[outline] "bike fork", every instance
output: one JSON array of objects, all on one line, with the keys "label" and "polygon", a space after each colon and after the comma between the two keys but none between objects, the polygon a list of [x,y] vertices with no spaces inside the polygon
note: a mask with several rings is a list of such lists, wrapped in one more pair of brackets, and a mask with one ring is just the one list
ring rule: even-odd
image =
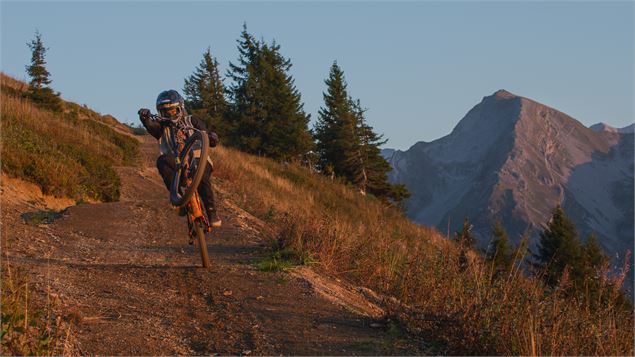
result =
[{"label": "bike fork", "polygon": [[188,217],[189,239],[188,243],[192,246],[194,238],[196,234],[196,230],[195,225],[198,220],[202,220],[204,228],[206,232],[211,232],[211,227],[209,223],[207,218],[202,209],[202,203],[199,196],[198,192],[195,192],[190,200],[187,204]]}]

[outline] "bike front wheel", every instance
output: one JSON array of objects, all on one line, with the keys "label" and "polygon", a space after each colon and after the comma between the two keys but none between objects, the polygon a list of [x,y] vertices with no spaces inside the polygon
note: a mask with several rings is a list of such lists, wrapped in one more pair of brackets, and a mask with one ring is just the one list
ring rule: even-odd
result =
[{"label": "bike front wheel", "polygon": [[203,177],[208,162],[207,161],[209,150],[209,140],[206,134],[200,131],[195,131],[186,141],[183,149],[180,154],[175,174],[170,191],[170,201],[174,206],[181,207],[188,203],[193,194],[197,189]]},{"label": "bike front wheel", "polygon": [[205,235],[203,227],[203,223],[198,219],[194,224],[196,234],[198,238],[199,247],[201,255],[202,264],[204,268],[209,268],[210,262],[209,264],[209,259]]}]

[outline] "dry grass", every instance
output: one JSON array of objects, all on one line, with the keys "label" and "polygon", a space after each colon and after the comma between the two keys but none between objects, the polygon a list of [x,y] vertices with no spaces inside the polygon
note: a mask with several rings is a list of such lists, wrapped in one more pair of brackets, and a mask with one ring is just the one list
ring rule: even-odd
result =
[{"label": "dry grass", "polygon": [[111,119],[100,115],[73,103],[64,102],[65,109],[64,113],[54,113],[39,108],[21,95],[27,85],[2,74],[2,91],[0,95],[2,134],[1,141],[2,171],[13,177],[21,178],[39,185],[44,193],[60,197],[64,196],[79,200],[86,199],[104,201],[117,201],[120,193],[120,181],[112,165],[131,165],[135,163],[139,154],[138,141],[126,135],[117,132],[107,125]]},{"label": "dry grass", "polygon": [[50,293],[46,293],[46,299],[42,300],[37,293],[26,272],[17,269],[5,261],[2,265],[2,306],[1,313],[2,313],[0,338],[2,355],[43,355],[47,356],[60,355],[76,355],[77,351],[74,345],[74,339],[72,320],[54,315],[52,305],[58,303]]},{"label": "dry grass", "polygon": [[505,276],[494,278],[493,269],[476,254],[469,254],[470,268],[462,272],[459,268],[459,250],[434,230],[413,224],[394,209],[386,207],[373,198],[360,196],[346,186],[319,175],[312,175],[304,168],[292,165],[283,165],[226,148],[220,147],[214,151],[215,175],[235,202],[248,211],[266,221],[273,227],[272,241],[273,249],[295,252],[298,261],[313,261],[322,271],[357,283],[398,299],[401,303],[393,311],[412,331],[429,341],[441,342],[447,346],[449,353],[461,354],[532,355],[633,355],[633,312],[615,305],[616,297],[608,288],[603,291],[602,308],[595,308],[588,298],[565,296],[559,292],[547,293],[541,282],[524,276],[518,266]]}]

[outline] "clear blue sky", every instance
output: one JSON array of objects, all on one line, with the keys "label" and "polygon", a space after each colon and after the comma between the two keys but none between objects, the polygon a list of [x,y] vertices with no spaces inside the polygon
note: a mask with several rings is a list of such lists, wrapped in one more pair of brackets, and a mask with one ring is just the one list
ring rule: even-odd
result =
[{"label": "clear blue sky", "polygon": [[603,121],[620,128],[634,121],[634,11],[632,2],[391,2],[232,2],[44,2],[2,2],[1,6],[1,70],[19,79],[27,79],[24,67],[31,59],[27,44],[38,28],[49,50],[47,58],[54,89],[60,91],[65,99],[88,105],[102,113],[109,113],[126,122],[135,122],[138,107],[153,107],[157,93],[167,88],[182,89],[183,79],[196,68],[205,49],[210,45],[225,74],[229,62],[237,58],[236,42],[244,22],[255,37],[278,41],[284,55],[293,61],[292,71],[307,111],[314,121],[322,102],[323,82],[334,59],[345,71],[351,96],[361,99],[370,123],[390,141],[384,146],[405,149],[420,140],[430,141],[449,133],[468,110],[485,96],[503,88],[562,110],[588,125]]}]

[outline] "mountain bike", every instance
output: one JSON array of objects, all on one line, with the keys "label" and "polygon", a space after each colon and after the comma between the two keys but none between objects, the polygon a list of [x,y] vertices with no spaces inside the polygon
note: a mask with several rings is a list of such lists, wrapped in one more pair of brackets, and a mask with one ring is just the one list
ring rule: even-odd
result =
[{"label": "mountain bike", "polygon": [[203,177],[208,162],[209,144],[207,133],[181,122],[151,114],[150,118],[170,127],[167,143],[174,153],[178,153],[175,159],[176,168],[175,175],[170,188],[170,201],[174,208],[184,209],[188,222],[189,244],[193,244],[196,236],[199,245],[203,268],[209,268],[209,261],[205,233],[213,231],[204,209],[198,190],[198,187]]}]

